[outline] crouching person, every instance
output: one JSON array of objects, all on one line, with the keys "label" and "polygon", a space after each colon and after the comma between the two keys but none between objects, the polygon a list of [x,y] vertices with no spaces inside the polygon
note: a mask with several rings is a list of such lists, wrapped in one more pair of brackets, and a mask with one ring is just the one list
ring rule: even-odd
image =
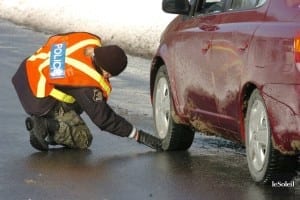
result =
[{"label": "crouching person", "polygon": [[85,111],[90,118],[100,129],[122,137],[128,137],[138,140],[139,133],[134,126],[121,116],[115,113],[107,103],[112,88],[108,78],[119,75],[127,66],[127,57],[124,51],[120,47],[115,45],[101,46],[101,41],[99,37],[93,34],[84,32],[71,32],[73,33],[60,34],[51,36],[45,44],[31,56],[25,59],[21,64],[12,79],[12,81],[24,110],[29,116],[25,121],[26,127],[30,134],[30,142],[33,147],[42,151],[47,151],[50,145],[62,145],[70,148],[85,149],[91,145],[93,137],[89,129],[80,115]]}]

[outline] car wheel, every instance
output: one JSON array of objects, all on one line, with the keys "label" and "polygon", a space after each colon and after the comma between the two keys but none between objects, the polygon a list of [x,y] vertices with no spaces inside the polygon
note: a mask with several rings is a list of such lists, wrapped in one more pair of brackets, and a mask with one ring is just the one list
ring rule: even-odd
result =
[{"label": "car wheel", "polygon": [[246,137],[246,153],[249,171],[254,181],[258,183],[267,184],[271,183],[273,181],[288,181],[292,180],[295,175],[296,177],[297,156],[285,156],[283,155],[273,147],[273,143],[271,139],[272,130],[271,129],[265,104],[257,88],[251,95],[248,104],[245,123]]},{"label": "car wheel", "polygon": [[194,132],[189,126],[181,124],[175,123],[172,117],[173,105],[172,97],[170,89],[169,81],[166,67],[162,66],[157,73],[154,87],[153,98],[153,113],[155,124],[156,130],[158,137],[162,139],[162,146],[163,150],[184,150],[188,149],[191,145],[193,141],[194,137]]}]

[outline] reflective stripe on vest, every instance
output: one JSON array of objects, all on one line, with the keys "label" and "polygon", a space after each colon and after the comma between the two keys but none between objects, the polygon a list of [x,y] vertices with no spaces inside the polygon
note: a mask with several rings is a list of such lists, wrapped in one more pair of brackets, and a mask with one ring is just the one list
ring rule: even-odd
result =
[{"label": "reflective stripe on vest", "polygon": [[[100,41],[95,39],[87,39],[76,43],[66,49],[65,62],[78,70],[82,72],[97,82],[101,88],[104,93],[104,96],[107,98],[111,91],[111,88],[109,84],[96,70],[90,67],[85,63],[75,59],[68,56],[77,50],[85,46],[89,45],[93,45],[100,46]],[[45,87],[46,89],[47,80],[43,73],[44,69],[49,66],[50,62],[50,53],[41,52],[31,56],[28,60],[31,61],[35,61],[36,59],[40,59],[44,60],[38,67],[39,78],[37,86],[36,97],[41,98],[46,96]],[[71,96],[64,93],[54,88],[50,91],[49,95],[59,100],[64,102],[71,103],[75,102],[75,99]]]},{"label": "reflective stripe on vest", "polygon": [[65,93],[61,91],[54,88],[53,88],[50,93],[50,97],[51,96],[55,98],[60,101],[67,103],[74,103],[75,101],[75,100],[72,96],[68,95]]}]

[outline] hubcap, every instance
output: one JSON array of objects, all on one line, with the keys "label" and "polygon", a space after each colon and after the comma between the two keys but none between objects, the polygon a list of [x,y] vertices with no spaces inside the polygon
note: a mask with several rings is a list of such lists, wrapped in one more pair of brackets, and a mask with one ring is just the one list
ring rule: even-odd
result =
[{"label": "hubcap", "polygon": [[267,114],[265,108],[263,104],[260,100],[256,100],[253,105],[250,112],[249,125],[249,134],[248,138],[249,149],[248,156],[250,157],[250,161],[251,161],[254,168],[258,171],[262,170],[266,160],[266,156],[268,152],[269,146],[269,140],[270,130],[268,122]]},{"label": "hubcap", "polygon": [[161,78],[160,78],[157,84],[156,90],[155,101],[155,112],[154,110],[155,117],[155,121],[158,134],[160,138],[165,138],[167,134],[169,126],[170,114],[170,96],[168,84],[167,79],[163,77]]}]

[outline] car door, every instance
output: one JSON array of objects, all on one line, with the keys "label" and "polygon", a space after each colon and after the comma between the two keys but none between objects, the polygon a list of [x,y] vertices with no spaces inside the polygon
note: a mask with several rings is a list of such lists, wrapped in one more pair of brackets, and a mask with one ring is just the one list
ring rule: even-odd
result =
[{"label": "car door", "polygon": [[218,28],[214,33],[212,41],[211,57],[215,60],[210,65],[213,75],[213,94],[215,97],[217,115],[219,119],[219,126],[223,129],[227,129],[229,132],[240,133],[240,125],[241,121],[240,116],[242,105],[240,97],[242,78],[242,74],[245,68],[248,64],[248,58],[249,48],[253,34],[265,17],[264,13],[266,8],[262,5],[265,0],[255,1],[257,0],[231,0],[228,3],[228,11],[221,14]]},{"label": "car door", "polygon": [[175,44],[170,44],[172,48],[171,54],[173,59],[170,79],[173,80],[177,93],[177,98],[181,112],[185,113],[191,121],[192,123],[207,122],[212,125],[217,125],[218,123],[213,114],[216,113],[216,105],[214,95],[211,90],[212,86],[213,75],[210,70],[211,60],[210,52],[213,33],[217,28],[214,24],[218,24],[220,19],[218,14],[205,12],[205,10],[202,3],[206,1],[198,0],[196,6],[197,6],[195,14],[191,17],[182,21],[181,27],[177,31],[176,35],[173,39]]}]

